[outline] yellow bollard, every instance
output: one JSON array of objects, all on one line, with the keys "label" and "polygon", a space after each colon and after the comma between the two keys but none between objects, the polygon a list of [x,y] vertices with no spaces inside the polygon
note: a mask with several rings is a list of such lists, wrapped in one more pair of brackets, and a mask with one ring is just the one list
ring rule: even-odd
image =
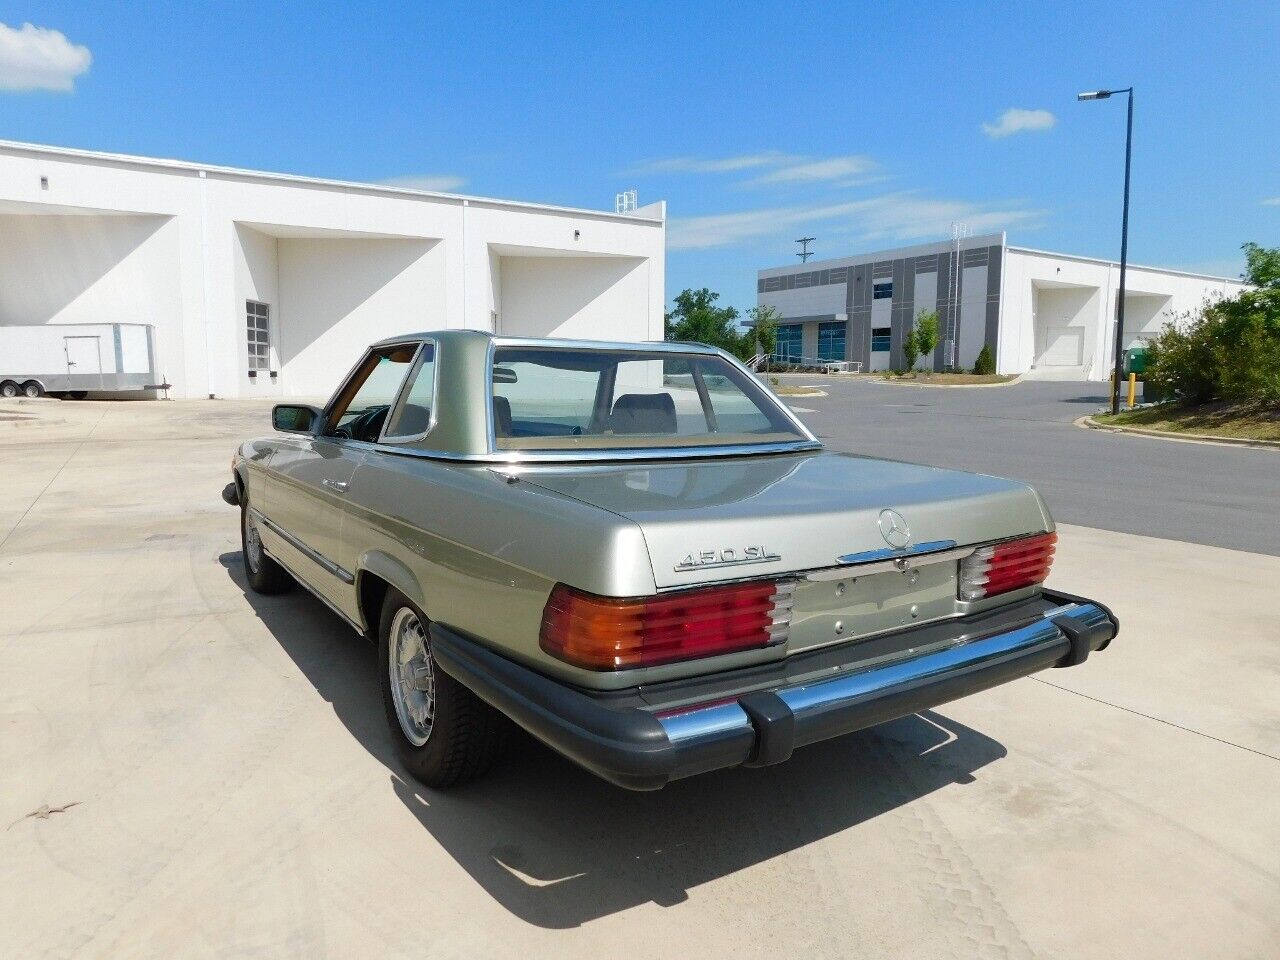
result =
[{"label": "yellow bollard", "polygon": [[1136,377],[1136,373],[1130,372],[1128,379],[1128,404],[1132,409],[1136,404],[1136,388],[1137,382]]}]

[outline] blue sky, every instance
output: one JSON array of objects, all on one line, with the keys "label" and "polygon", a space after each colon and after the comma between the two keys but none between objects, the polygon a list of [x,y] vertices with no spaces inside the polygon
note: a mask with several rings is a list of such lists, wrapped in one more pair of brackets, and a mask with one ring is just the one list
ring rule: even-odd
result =
[{"label": "blue sky", "polygon": [[1280,91],[1276,70],[1279,4],[735,4],[654,3],[630,7],[585,3],[327,5],[281,4],[14,3],[0,2],[0,137],[353,180],[393,180],[476,194],[595,207],[610,207],[616,191],[635,186],[642,202],[669,200],[668,297],[688,286],[710,286],[739,308],[753,304],[757,268],[794,261],[794,238],[812,234],[819,257],[944,238],[957,218],[979,231],[1007,228],[1014,243],[1098,256],[1118,256],[1124,100],[1077,104],[1078,90],[1134,84],[1137,88],[1131,259],[1235,275],[1245,239],[1280,246]]}]

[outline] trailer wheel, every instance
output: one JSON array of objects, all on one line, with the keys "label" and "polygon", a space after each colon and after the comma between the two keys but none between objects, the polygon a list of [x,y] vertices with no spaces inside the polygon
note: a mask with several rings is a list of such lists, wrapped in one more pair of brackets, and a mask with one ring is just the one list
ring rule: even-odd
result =
[{"label": "trailer wheel", "polygon": [[44,395],[44,389],[40,383],[31,379],[22,385],[22,395],[30,399],[38,398]]},{"label": "trailer wheel", "polygon": [[20,388],[18,384],[11,380],[6,380],[0,383],[0,397],[7,399],[11,399],[17,397],[20,392]]}]

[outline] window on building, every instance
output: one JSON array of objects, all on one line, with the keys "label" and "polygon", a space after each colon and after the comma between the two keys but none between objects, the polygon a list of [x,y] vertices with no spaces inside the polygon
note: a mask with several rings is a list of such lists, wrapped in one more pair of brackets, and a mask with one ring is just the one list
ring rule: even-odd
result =
[{"label": "window on building", "polygon": [[246,326],[248,371],[270,370],[269,304],[246,300]]},{"label": "window on building", "polygon": [[799,324],[782,324],[777,327],[776,338],[774,353],[775,358],[784,361],[799,361],[803,355],[803,326]]},{"label": "window on building", "polygon": [[891,348],[891,328],[888,327],[872,328],[871,347],[872,352],[888,352]]},{"label": "window on building", "polygon": [[891,280],[889,281],[877,281],[873,283],[873,299],[891,299],[893,291],[893,284]]},{"label": "window on building", "polygon": [[845,360],[847,323],[841,321],[819,323],[818,335],[818,358],[824,360]]}]

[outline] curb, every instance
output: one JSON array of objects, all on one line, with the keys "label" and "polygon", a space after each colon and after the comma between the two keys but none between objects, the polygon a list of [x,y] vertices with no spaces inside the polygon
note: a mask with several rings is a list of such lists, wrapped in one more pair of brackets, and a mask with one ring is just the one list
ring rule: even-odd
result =
[{"label": "curb", "polygon": [[792,399],[816,398],[830,396],[825,390],[818,389],[810,392],[802,393],[779,394],[775,392],[775,396],[779,399],[785,402]]},{"label": "curb", "polygon": [[979,384],[946,384],[920,383],[898,379],[892,379],[880,378],[877,382],[893,385],[901,386],[924,387],[938,389],[981,389],[1007,387],[1022,382],[1024,376],[1020,375],[1010,380],[1002,382]]},{"label": "curb", "polygon": [[1092,415],[1085,415],[1074,421],[1075,425],[1088,429],[1117,433],[1123,433],[1171,441],[1264,449],[1280,451],[1280,441],[1263,440],[1244,438],[1226,437],[1202,434],[1177,433],[1166,431],[1104,424],[1094,421]]}]

